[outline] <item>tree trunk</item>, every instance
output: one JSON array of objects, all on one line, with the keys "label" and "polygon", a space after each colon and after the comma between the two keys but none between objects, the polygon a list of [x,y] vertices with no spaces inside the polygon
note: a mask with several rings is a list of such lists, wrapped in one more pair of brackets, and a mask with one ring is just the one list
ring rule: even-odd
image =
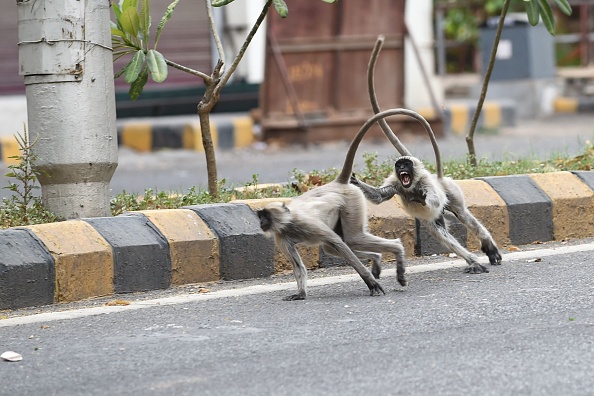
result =
[{"label": "tree trunk", "polygon": [[210,121],[209,117],[210,109],[201,107],[198,112],[200,121],[201,137],[205,153],[208,181],[208,188],[209,194],[213,197],[218,197],[218,177],[217,172],[216,157],[210,127]]}]

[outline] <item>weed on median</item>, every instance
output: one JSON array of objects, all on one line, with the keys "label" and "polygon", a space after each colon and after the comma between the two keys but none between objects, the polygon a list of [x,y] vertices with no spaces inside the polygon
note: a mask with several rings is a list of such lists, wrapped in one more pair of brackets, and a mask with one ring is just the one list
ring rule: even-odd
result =
[{"label": "weed on median", "polygon": [[[218,198],[213,198],[205,187],[193,187],[185,192],[170,192],[148,189],[142,194],[124,192],[117,195],[111,200],[111,211],[114,216],[125,212],[156,209],[172,209],[190,205],[224,203],[236,200],[287,197],[294,197],[310,189],[333,180],[339,171],[336,167],[323,170],[314,170],[306,171],[294,169],[291,181],[284,184],[264,185],[259,184],[258,175],[253,175],[252,180],[241,186],[230,186],[224,179],[220,181]],[[13,180],[5,188],[14,192],[11,197],[3,199],[0,205],[0,229],[25,225],[54,222],[59,220],[56,216],[44,209],[40,198],[33,196],[33,190],[38,189],[37,176],[33,169],[35,158],[31,150],[35,142],[31,143],[23,136],[18,136],[18,141],[22,154],[13,158],[19,160],[18,164],[9,166],[10,172],[6,175]],[[444,174],[458,180],[490,176],[497,176],[579,170],[594,170],[594,144],[586,140],[582,153],[574,157],[557,155],[547,160],[524,159],[511,161],[494,161],[480,160],[475,168],[465,159],[447,161],[443,163]],[[364,166],[356,170],[359,179],[378,186],[392,171],[394,162],[393,157],[379,163],[377,153],[364,153]],[[435,165],[428,163],[424,164],[431,172],[435,172]]]}]

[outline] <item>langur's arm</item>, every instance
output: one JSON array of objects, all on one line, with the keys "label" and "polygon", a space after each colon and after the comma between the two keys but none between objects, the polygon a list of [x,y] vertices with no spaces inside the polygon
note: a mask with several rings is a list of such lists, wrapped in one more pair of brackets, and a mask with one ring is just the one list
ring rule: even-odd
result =
[{"label": "langur's arm", "polygon": [[397,194],[397,190],[394,186],[390,184],[377,188],[367,184],[357,179],[355,175],[351,175],[350,183],[360,188],[362,191],[366,199],[375,204],[379,204],[385,201],[390,199]]}]

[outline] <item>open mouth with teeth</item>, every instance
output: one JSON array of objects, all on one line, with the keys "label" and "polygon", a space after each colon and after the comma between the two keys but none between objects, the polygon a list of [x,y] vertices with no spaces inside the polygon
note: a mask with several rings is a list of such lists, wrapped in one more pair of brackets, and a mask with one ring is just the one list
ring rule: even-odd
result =
[{"label": "open mouth with teeth", "polygon": [[398,174],[400,180],[403,186],[403,187],[407,188],[411,186],[412,180],[411,176],[408,172],[404,171],[400,171]]}]

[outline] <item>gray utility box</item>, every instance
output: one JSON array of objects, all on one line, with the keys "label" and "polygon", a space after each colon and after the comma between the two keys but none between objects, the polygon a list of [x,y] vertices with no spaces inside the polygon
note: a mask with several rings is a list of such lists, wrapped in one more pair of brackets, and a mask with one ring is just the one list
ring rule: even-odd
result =
[{"label": "gray utility box", "polygon": [[[491,76],[491,81],[503,80],[553,78],[556,73],[554,40],[542,23],[532,27],[525,18],[510,16],[506,20],[501,36],[494,66]],[[482,75],[484,75],[488,65],[496,33],[498,18],[490,18],[480,31],[480,45],[482,64]]]}]

